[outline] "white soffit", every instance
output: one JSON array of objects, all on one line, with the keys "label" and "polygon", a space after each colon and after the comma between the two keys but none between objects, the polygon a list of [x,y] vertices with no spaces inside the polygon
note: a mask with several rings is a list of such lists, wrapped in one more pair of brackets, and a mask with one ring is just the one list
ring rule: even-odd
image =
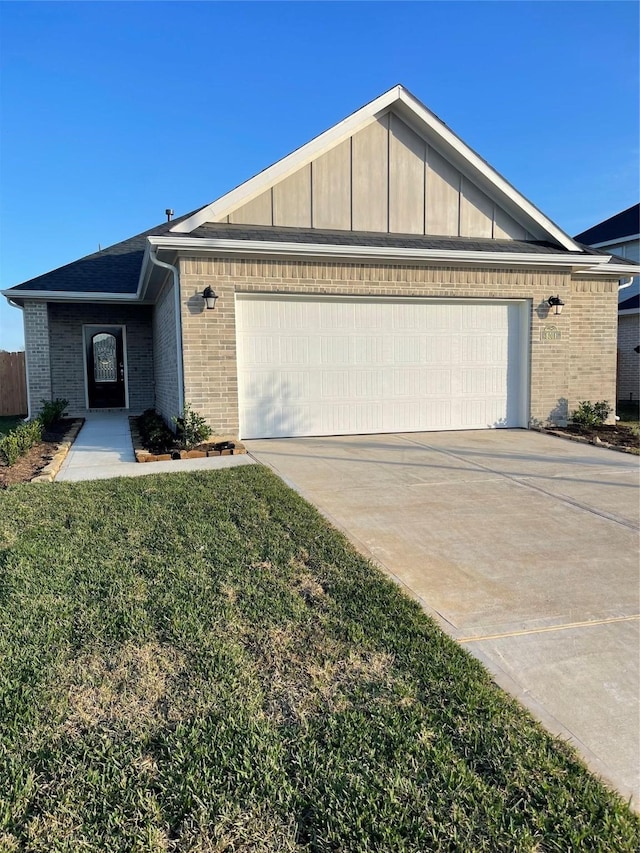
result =
[{"label": "white soffit", "polygon": [[189,233],[203,224],[219,220],[240,206],[252,200],[271,187],[377,119],[386,112],[392,109],[424,137],[425,141],[485,190],[512,215],[524,224],[529,223],[529,229],[552,239],[569,251],[581,251],[581,247],[522,195],[403,86],[397,85],[342,121],[236,188],[177,224],[170,230],[175,233]]}]

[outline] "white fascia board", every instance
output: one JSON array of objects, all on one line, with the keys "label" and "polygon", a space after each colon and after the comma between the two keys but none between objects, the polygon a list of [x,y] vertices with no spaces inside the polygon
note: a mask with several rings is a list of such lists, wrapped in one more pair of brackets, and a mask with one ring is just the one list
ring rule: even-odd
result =
[{"label": "white fascia board", "polygon": [[623,309],[618,311],[618,315],[621,316],[626,316],[638,314],[640,313],[640,307],[637,308],[625,309]]},{"label": "white fascia board", "polygon": [[636,276],[640,275],[640,266],[636,264],[628,264],[607,263],[608,256],[599,256],[604,260],[592,268],[581,270],[581,274],[586,274],[609,275],[618,277],[625,276]]},{"label": "white fascia board", "polygon": [[145,249],[140,271],[136,294],[137,298],[142,299],[146,294],[150,280],[151,272],[149,261],[149,254],[152,246],[147,242]]},{"label": "white fascia board", "polygon": [[138,293],[81,292],[42,290],[16,291],[12,289],[0,291],[0,293],[8,299],[13,300],[19,299],[23,300],[30,299],[35,299],[49,301],[64,301],[75,302],[79,301],[118,302],[123,302],[139,301]]},{"label": "white fascia board", "polygon": [[587,244],[594,248],[600,248],[604,247],[613,246],[624,243],[629,242],[640,239],[640,234],[636,234],[634,235],[626,236],[608,240],[602,242]]},{"label": "white fascia board", "polygon": [[175,225],[169,231],[177,233],[189,233],[202,224],[222,218],[241,204],[251,201],[278,181],[286,177],[358,130],[373,122],[378,114],[399,99],[402,86],[396,86],[391,89],[340,122],[207,206],[199,210],[192,216]]},{"label": "white fascia board", "polygon": [[177,251],[236,254],[259,256],[306,257],[341,259],[422,261],[495,265],[560,266],[572,268],[590,267],[601,259],[606,260],[607,256],[582,255],[575,257],[565,254],[482,252],[463,250],[417,249],[413,248],[368,246],[357,246],[253,240],[237,240],[213,238],[178,238],[150,236],[148,240],[150,244],[159,248]]}]

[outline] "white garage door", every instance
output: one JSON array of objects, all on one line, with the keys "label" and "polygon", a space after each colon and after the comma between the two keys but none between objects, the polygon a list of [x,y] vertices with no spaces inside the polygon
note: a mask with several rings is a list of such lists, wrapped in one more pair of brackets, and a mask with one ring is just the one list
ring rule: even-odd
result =
[{"label": "white garage door", "polygon": [[240,432],[242,438],[328,435],[524,426],[527,388],[525,303],[516,301],[476,301],[272,296],[243,294],[236,296]]}]

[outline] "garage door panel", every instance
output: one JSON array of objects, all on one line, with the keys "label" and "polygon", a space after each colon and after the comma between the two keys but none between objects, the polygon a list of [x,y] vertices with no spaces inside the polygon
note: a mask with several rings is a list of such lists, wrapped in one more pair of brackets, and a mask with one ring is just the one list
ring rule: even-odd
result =
[{"label": "garage door panel", "polygon": [[501,426],[522,426],[523,304],[505,302],[454,302],[273,296],[237,296],[237,336],[241,434],[244,438],[478,428]]}]

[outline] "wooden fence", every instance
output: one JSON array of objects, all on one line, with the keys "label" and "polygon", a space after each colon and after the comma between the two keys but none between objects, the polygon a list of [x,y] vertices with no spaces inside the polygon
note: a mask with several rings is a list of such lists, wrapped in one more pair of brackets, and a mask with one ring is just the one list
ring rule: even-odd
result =
[{"label": "wooden fence", "polygon": [[0,351],[0,416],[15,415],[25,415],[28,409],[27,400],[25,358],[24,352],[12,352]]}]

